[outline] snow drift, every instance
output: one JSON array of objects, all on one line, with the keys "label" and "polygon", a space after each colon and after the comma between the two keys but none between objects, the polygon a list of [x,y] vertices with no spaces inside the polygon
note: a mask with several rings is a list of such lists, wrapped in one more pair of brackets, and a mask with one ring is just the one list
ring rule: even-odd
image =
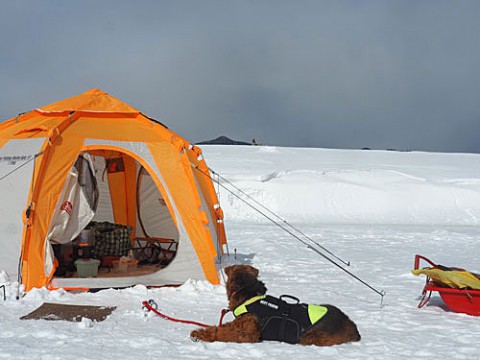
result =
[{"label": "snow drift", "polygon": [[[214,159],[213,169],[253,198],[273,211],[292,221],[305,223],[372,224],[406,224],[429,225],[439,224],[462,225],[477,225],[480,218],[480,156],[471,154],[453,154],[359,150],[304,149],[275,147],[205,146],[203,150],[207,159]],[[230,219],[241,220],[257,218],[251,211],[247,211],[242,201],[231,194],[226,194],[222,200],[224,211]]]}]

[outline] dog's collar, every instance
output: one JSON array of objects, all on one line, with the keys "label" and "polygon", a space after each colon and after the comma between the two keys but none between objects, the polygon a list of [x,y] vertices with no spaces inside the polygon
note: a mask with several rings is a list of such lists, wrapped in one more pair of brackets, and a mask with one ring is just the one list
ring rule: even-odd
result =
[{"label": "dog's collar", "polygon": [[248,312],[247,308],[246,307],[251,304],[255,302],[263,299],[267,297],[264,295],[260,295],[249,299],[234,309],[233,312],[234,316],[237,317],[243,314]]}]

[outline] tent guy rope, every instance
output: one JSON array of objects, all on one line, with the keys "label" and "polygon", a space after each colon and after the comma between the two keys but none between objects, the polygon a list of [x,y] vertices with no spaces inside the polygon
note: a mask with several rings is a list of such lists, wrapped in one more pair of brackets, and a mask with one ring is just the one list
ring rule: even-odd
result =
[{"label": "tent guy rope", "polygon": [[42,154],[42,152],[36,154],[32,157],[18,166],[13,169],[12,170],[1,177],[0,176],[0,181],[4,180],[5,179],[12,174],[20,169],[24,166],[33,161],[40,155]]},{"label": "tent guy rope", "polygon": [[[350,261],[346,261],[342,259],[314,240],[299,229],[291,224],[287,221],[258,201],[224,177],[214,171],[210,167],[210,171],[220,179],[225,182],[230,186],[231,186],[237,191],[262,208],[291,229],[295,231],[300,235],[304,237],[329,254],[347,266],[350,266]],[[220,181],[217,182],[220,184]]]},{"label": "tent guy rope", "polygon": [[[337,262],[326,255],[321,251],[313,246],[280,223],[254,205],[237,194],[222,183],[218,182],[221,187],[251,208],[252,209],[283,230],[297,240],[303,244],[309,249],[313,251],[358,281],[382,297],[380,306],[383,307],[383,301],[386,294],[385,290],[378,290],[364,280],[345,268]],[[192,167],[206,176],[210,176],[196,166],[192,164]],[[215,175],[220,176],[220,175],[209,167],[210,172]],[[313,243],[317,245],[322,249],[325,249],[314,242]],[[276,219],[281,217],[275,214]],[[267,210],[271,213],[274,214],[272,210]],[[267,209],[262,204],[261,207]],[[240,190],[243,195],[245,192]],[[228,185],[232,183],[227,181]],[[232,185],[235,189],[239,189]],[[248,198],[251,199],[250,195]],[[343,261],[344,264],[347,264]]]}]

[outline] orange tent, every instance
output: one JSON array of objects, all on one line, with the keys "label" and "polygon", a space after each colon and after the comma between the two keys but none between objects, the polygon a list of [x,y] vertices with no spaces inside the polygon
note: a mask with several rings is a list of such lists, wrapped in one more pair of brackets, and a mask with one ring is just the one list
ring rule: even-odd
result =
[{"label": "orange tent", "polygon": [[[0,269],[19,279],[28,290],[34,287],[98,288],[128,286],[136,284],[152,285],[179,284],[190,278],[219,282],[215,261],[222,255],[226,241],[222,213],[207,166],[198,147],[192,145],[162,124],[101,90],[93,89],[80,95],[51,104],[20,115],[0,124],[0,193],[2,197],[2,212],[0,216]],[[132,273],[103,273],[100,268],[96,277],[81,278],[75,276],[73,268],[67,276],[59,275],[59,263],[77,257],[79,233],[93,223],[107,223],[113,226],[122,226],[129,231],[128,247],[139,260],[150,260],[150,269],[137,267]],[[93,193],[97,194],[91,207],[82,208],[81,199],[92,197]],[[158,261],[159,255],[168,261]],[[124,259],[114,259],[114,264]],[[116,253],[117,257],[127,255]],[[155,251],[156,259],[151,258]]]}]

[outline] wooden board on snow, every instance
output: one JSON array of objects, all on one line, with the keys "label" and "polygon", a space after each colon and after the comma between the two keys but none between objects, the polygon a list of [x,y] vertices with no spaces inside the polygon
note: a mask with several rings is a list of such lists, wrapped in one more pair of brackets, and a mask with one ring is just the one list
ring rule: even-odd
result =
[{"label": "wooden board on snow", "polygon": [[49,320],[64,320],[74,322],[80,322],[83,318],[87,318],[97,322],[105,320],[116,308],[116,306],[112,307],[102,306],[80,305],[76,305],[52,303],[43,303],[41,306],[32,312],[20,318],[22,320],[38,319]]}]

